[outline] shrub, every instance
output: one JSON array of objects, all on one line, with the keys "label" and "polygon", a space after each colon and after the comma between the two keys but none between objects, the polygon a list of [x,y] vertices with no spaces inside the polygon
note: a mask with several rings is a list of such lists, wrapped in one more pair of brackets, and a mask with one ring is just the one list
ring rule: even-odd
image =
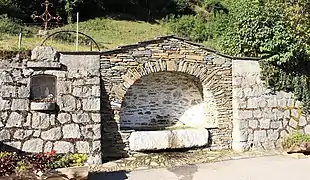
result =
[{"label": "shrub", "polygon": [[285,137],[282,143],[283,148],[288,149],[294,145],[294,144],[299,143],[306,142],[310,142],[310,135],[306,134],[303,134],[299,132],[294,132],[289,135],[290,136]]},{"label": "shrub", "polygon": [[66,154],[56,154],[56,151],[46,153],[28,154],[22,154],[2,152],[0,154],[0,177],[4,176],[8,176],[13,174],[22,175],[30,171],[35,172],[42,171],[40,172],[45,172],[52,169],[67,167],[82,166],[86,163],[87,157],[85,154],[74,154],[70,153]]},{"label": "shrub", "polygon": [[21,30],[24,36],[29,36],[33,35],[36,28],[32,28],[26,27],[22,25],[21,21],[17,21],[19,20],[9,18],[5,15],[0,15],[0,34],[16,35],[19,34],[19,33]]},{"label": "shrub", "polygon": [[168,24],[169,29],[180,36],[187,38],[190,40],[197,41],[204,41],[210,38],[212,35],[208,29],[208,27],[206,21],[202,16],[196,15],[185,15],[177,18],[173,16],[169,18],[166,21],[167,26]]}]

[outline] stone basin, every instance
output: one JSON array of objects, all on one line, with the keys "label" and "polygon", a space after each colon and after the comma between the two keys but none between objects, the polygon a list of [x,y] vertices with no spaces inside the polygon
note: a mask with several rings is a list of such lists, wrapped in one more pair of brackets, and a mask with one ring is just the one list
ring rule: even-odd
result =
[{"label": "stone basin", "polygon": [[204,129],[178,129],[174,130],[152,131],[137,131],[130,134],[129,142],[130,150],[135,151],[157,150],[172,149],[190,148],[195,147],[203,147],[208,145],[209,134],[208,130]]}]

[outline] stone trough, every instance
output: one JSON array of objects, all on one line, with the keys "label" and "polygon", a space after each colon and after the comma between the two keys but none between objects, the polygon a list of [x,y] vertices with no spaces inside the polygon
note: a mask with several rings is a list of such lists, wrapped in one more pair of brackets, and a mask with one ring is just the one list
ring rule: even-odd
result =
[{"label": "stone trough", "polygon": [[183,148],[202,147],[208,145],[209,134],[208,130],[204,129],[177,129],[175,130],[152,131],[140,131],[134,132],[130,135],[129,142],[130,150],[135,151],[161,150],[168,149],[179,149]]}]

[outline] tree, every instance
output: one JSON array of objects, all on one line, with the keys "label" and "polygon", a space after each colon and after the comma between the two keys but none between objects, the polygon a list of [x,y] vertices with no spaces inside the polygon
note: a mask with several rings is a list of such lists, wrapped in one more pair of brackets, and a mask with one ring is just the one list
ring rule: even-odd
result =
[{"label": "tree", "polygon": [[310,50],[309,45],[309,29],[310,25],[308,20],[309,14],[309,4],[307,0],[295,1],[289,1],[275,0],[271,1],[265,0],[255,0],[251,1],[241,0],[236,2],[230,10],[228,27],[221,39],[221,46],[225,52],[231,54],[239,56],[248,56],[261,57],[262,77],[265,81],[267,85],[275,90],[279,90],[290,91],[294,93],[296,98],[302,101],[307,110],[310,106],[310,65],[309,54]]},{"label": "tree", "polygon": [[70,25],[72,22],[72,17],[73,11],[77,6],[79,3],[83,3],[84,0],[65,0],[65,11],[67,15],[67,21]]}]

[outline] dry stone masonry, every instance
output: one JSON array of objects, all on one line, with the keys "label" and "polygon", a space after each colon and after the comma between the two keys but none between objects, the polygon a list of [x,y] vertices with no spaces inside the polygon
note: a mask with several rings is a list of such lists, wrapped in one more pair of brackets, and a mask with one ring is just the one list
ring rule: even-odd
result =
[{"label": "dry stone masonry", "polygon": [[[48,47],[39,47],[33,50],[32,59],[22,59],[15,58],[0,61],[0,139],[2,143],[27,152],[47,152],[53,149],[60,153],[74,152],[87,153],[90,157],[90,163],[101,162],[101,152],[97,150],[96,142],[100,141],[101,134],[100,115],[100,88],[99,55],[87,55],[75,56],[55,53],[56,51]],[[45,99],[46,95],[55,96],[50,99]],[[50,81],[50,77],[56,81]],[[49,106],[52,104],[56,106]]]},{"label": "dry stone masonry", "polygon": [[57,52],[51,47],[38,47],[33,50],[31,58],[23,58],[19,57],[9,58],[5,56],[0,62],[0,145],[2,149],[7,145],[20,150],[31,152],[41,152],[55,150],[60,153],[74,152],[87,153],[90,157],[90,163],[99,163],[113,159],[133,155],[136,151],[199,147],[214,149],[222,149],[231,148],[240,151],[256,148],[272,149],[279,147],[282,137],[294,130],[310,133],[310,126],[306,116],[291,94],[282,92],[272,92],[266,88],[260,78],[260,70],[258,62],[248,58],[236,58],[220,54],[207,48],[173,36],[167,36],[133,45],[123,46],[113,50],[101,52]]},{"label": "dry stone masonry", "polygon": [[233,136],[233,147],[235,150],[242,151],[252,148],[269,150],[281,147],[281,138],[294,131],[300,131],[303,133],[310,134],[310,127],[307,116],[302,111],[301,103],[294,100],[292,93],[280,92],[273,92],[265,86],[260,77],[260,69],[258,61],[251,61],[233,60],[233,105],[234,119],[233,123],[234,127]]},{"label": "dry stone masonry", "polygon": [[[215,149],[230,148],[232,140],[231,136],[232,132],[232,92],[231,59],[220,56],[196,44],[191,43],[181,39],[172,37],[163,37],[152,41],[142,42],[135,45],[125,46],[115,50],[105,52],[101,54],[101,74],[105,88],[108,94],[113,118],[104,120],[104,137],[114,137],[114,141],[121,135],[126,148],[130,151],[130,144],[134,143],[131,135],[133,131],[137,131],[146,130],[150,131],[180,128],[205,128],[209,130],[211,138],[206,139],[208,146]],[[113,152],[104,154],[109,156],[121,151],[123,147],[111,142],[109,145]],[[160,136],[165,136],[165,131],[154,133]]]}]

